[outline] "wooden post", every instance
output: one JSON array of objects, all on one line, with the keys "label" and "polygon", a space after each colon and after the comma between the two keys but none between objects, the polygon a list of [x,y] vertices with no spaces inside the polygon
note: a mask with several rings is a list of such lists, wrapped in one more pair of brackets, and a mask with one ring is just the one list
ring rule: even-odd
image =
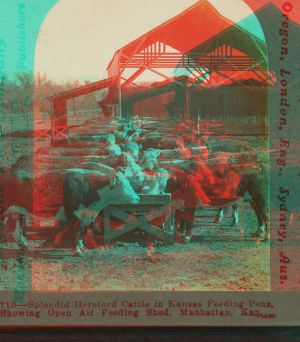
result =
[{"label": "wooden post", "polygon": [[189,120],[189,96],[188,91],[189,93],[188,81],[185,85],[185,94],[186,110],[186,116],[185,120]]},{"label": "wooden post", "polygon": [[119,75],[118,84],[119,100],[119,116],[121,119],[122,115],[122,98],[121,83],[121,78]]},{"label": "wooden post", "polygon": [[119,116],[121,119],[122,115],[122,97],[121,84],[121,80],[120,63],[120,51],[118,54],[118,83],[119,99]]},{"label": "wooden post", "polygon": [[53,105],[53,101],[54,100],[50,99],[50,107],[51,123],[51,142],[53,141],[54,137],[54,120]]}]

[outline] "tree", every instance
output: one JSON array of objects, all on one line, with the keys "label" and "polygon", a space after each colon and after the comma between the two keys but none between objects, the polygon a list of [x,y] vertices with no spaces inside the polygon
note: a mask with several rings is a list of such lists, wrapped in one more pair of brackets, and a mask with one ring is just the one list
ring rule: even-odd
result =
[{"label": "tree", "polygon": [[25,71],[18,70],[15,74],[14,79],[15,77],[15,80],[14,84],[16,101],[20,102],[19,103],[20,112],[26,113],[24,112],[26,111],[33,111],[33,98],[34,100],[33,91],[33,73],[29,72],[23,72]]}]

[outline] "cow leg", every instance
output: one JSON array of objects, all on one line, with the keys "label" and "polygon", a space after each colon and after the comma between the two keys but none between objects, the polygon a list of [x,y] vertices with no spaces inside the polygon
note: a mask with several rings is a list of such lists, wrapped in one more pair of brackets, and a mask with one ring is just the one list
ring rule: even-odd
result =
[{"label": "cow leg", "polygon": [[177,216],[176,211],[173,213],[174,217],[174,228],[175,240],[177,240],[179,238],[180,234],[181,224],[180,220]]},{"label": "cow leg", "polygon": [[261,227],[260,225],[256,232],[252,235],[252,237],[257,238],[260,240],[264,240],[266,237],[266,233],[265,226],[264,223]]},{"label": "cow leg", "polygon": [[77,230],[77,233],[75,239],[75,245],[76,251],[80,253],[85,251],[86,249],[83,243],[83,241],[82,239],[85,232],[85,228],[80,228],[80,223],[79,218],[74,225],[75,233]]},{"label": "cow leg", "polygon": [[69,222],[67,226],[56,235],[54,239],[54,245],[57,246],[64,246],[73,247],[76,245],[76,241],[77,231],[75,230],[76,228],[76,220],[73,220]]},{"label": "cow leg", "polygon": [[233,211],[232,216],[233,217],[232,226],[237,226],[239,222],[238,208],[237,205],[233,205],[232,207]]},{"label": "cow leg", "polygon": [[224,213],[224,209],[220,208],[217,215],[215,219],[215,223],[221,223],[223,219]]},{"label": "cow leg", "polygon": [[[238,186],[236,197],[241,197],[242,199],[245,195],[248,190],[249,192],[249,185],[247,180],[243,179],[244,180],[241,180]],[[237,205],[233,205],[232,207],[233,211],[233,215],[232,213],[233,218],[232,225],[233,227],[238,225],[239,223],[239,214]]]},{"label": "cow leg", "polygon": [[176,215],[178,212],[179,211],[175,211],[175,215],[174,230],[176,238],[176,240],[182,242],[182,240],[185,242],[187,231],[188,233],[188,222],[182,219]]},{"label": "cow leg", "polygon": [[87,227],[85,227],[82,231],[81,237],[79,241],[79,245],[80,247],[83,251],[87,251],[88,249],[85,245],[83,241],[83,237],[86,235],[87,231]]},{"label": "cow leg", "polygon": [[257,230],[253,235],[253,237],[256,237],[261,239],[265,239],[267,232],[266,233],[265,216],[262,208],[256,205],[255,205],[254,209],[256,213],[258,225],[258,229]]},{"label": "cow leg", "polygon": [[186,243],[190,242],[190,241],[192,234],[191,232],[194,226],[194,224],[184,220],[181,220],[181,230],[183,238],[183,242]]},{"label": "cow leg", "polygon": [[256,205],[255,205],[254,209],[257,217],[258,227],[257,231],[253,234],[253,237],[256,237],[260,239],[261,240],[267,240],[269,237],[269,233],[267,227],[267,214],[265,213],[264,206]]},{"label": "cow leg", "polygon": [[267,217],[265,220],[264,226],[265,224],[265,233],[264,240],[266,240],[270,239],[270,231],[268,227]]},{"label": "cow leg", "polygon": [[86,251],[87,249],[84,244],[83,241],[82,237],[81,237],[78,242],[78,247],[79,247],[81,251]]},{"label": "cow leg", "polygon": [[266,239],[268,234],[267,233],[266,228],[267,224],[266,220],[267,214],[266,205],[266,201],[264,195],[264,193],[255,188],[255,184],[254,183],[250,189],[249,187],[249,192],[254,202],[254,210],[256,214],[258,226],[257,232],[253,234],[253,237],[256,237],[262,240]]}]

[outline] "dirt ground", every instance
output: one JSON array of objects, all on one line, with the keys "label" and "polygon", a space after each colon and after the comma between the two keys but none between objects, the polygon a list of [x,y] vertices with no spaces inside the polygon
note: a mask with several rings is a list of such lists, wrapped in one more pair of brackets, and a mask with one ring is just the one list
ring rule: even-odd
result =
[{"label": "dirt ground", "polygon": [[[25,284],[34,291],[46,292],[107,291],[253,291],[269,291],[269,241],[260,242],[253,238],[248,237],[256,228],[255,216],[246,202],[243,207],[242,220],[248,223],[234,232],[229,220],[219,225],[202,227],[198,224],[192,233],[203,233],[193,237],[190,243],[186,244],[163,245],[162,243],[154,243],[154,252],[152,261],[147,254],[148,249],[136,243],[118,241],[81,254],[66,249],[40,248],[26,252]],[[18,270],[18,265],[15,258],[12,254],[5,262],[5,270],[1,276],[1,290],[7,290],[15,287]],[[38,247],[42,241],[30,241],[31,247]]]},{"label": "dirt ground", "polygon": [[[65,250],[53,250],[47,253],[38,253],[33,257],[26,257],[25,281],[28,288],[32,282],[32,291],[51,292],[96,291],[236,291],[269,291],[269,243],[237,239],[227,240],[220,238],[203,238],[201,243],[177,244],[170,246],[155,247],[155,253],[151,262],[147,256],[147,248],[129,244],[125,246],[107,246],[79,255],[73,252]],[[12,290],[16,287],[17,263],[13,257],[6,262],[6,270],[1,275],[1,290]]]},{"label": "dirt ground", "polygon": [[202,244],[192,243],[188,245],[176,244],[172,247],[157,247],[153,261],[149,261],[146,255],[146,248],[138,247],[134,245],[123,247],[108,247],[88,253],[83,256],[74,256],[67,252],[57,251],[52,254],[62,257],[60,261],[51,258],[46,262],[41,258],[36,258],[33,264],[32,280],[33,284],[33,291],[108,291],[112,290],[143,291],[219,291],[265,291],[269,289],[268,247],[264,242],[258,246],[256,242],[242,241],[212,241],[212,239],[205,239]]}]

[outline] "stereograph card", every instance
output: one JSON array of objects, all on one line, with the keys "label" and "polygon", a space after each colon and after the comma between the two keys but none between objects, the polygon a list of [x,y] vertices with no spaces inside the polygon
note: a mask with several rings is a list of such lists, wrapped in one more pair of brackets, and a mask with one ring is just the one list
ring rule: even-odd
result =
[{"label": "stereograph card", "polygon": [[300,3],[296,0],[151,0],[111,0],[0,0],[0,304],[0,325],[4,327],[211,326],[279,326],[299,324],[300,257],[299,253],[300,229],[299,79],[300,71]]}]

